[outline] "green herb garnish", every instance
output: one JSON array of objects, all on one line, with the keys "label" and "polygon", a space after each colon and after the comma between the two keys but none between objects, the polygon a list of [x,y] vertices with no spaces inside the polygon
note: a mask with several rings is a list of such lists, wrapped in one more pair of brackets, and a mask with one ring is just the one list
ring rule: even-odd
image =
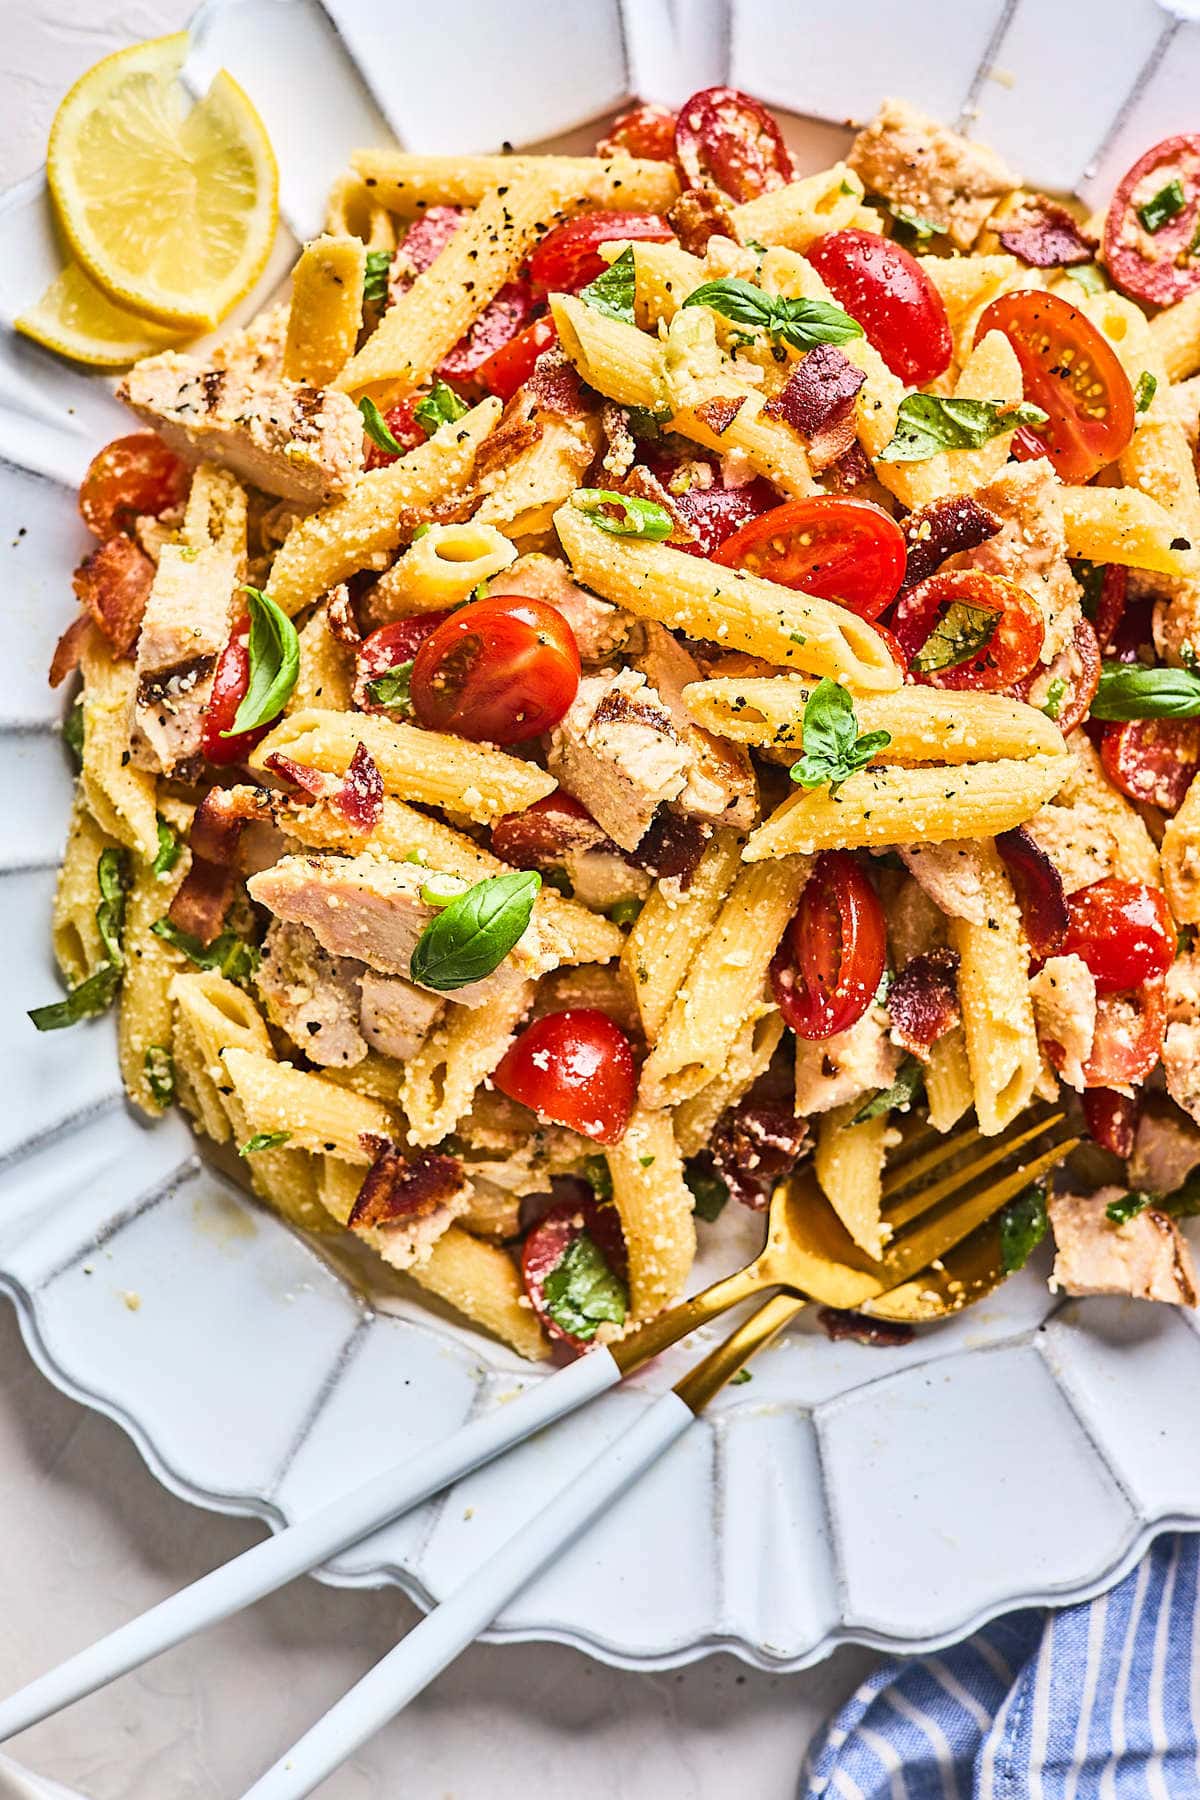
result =
[{"label": "green herb garnish", "polygon": [[374,704],[395,712],[402,717],[411,716],[411,676],[415,659],[410,659],[397,665],[368,681],[365,688],[366,695]]},{"label": "green herb garnish", "polygon": [[631,325],[635,324],[634,300],[636,281],[635,257],[630,245],[599,275],[579,292],[578,297],[596,310],[616,320]]},{"label": "green herb garnish", "polygon": [[599,1246],[587,1231],[583,1231],[573,1238],[556,1267],[545,1278],[541,1294],[545,1311],[564,1332],[581,1341],[593,1340],[600,1323],[623,1324],[628,1310],[627,1287],[610,1268]]},{"label": "green herb garnish", "polygon": [[1183,210],[1186,204],[1186,196],[1181,182],[1178,178],[1174,178],[1157,191],[1153,196],[1137,209],[1137,215],[1146,231],[1153,235]]},{"label": "green herb garnish", "polygon": [[439,379],[435,379],[430,392],[413,409],[413,417],[430,438],[442,425],[455,422],[464,416],[469,409],[467,405],[449,385]]},{"label": "green herb garnish", "polygon": [[614,903],[606,909],[609,919],[621,927],[631,926],[640,915],[644,902],[631,896]]},{"label": "green herb garnish", "polygon": [[1021,427],[1045,424],[1048,415],[1040,408],[1029,403],[946,397],[921,393],[907,394],[900,404],[895,434],[876,460],[888,462],[916,462],[926,460],[946,450],[978,448],[993,438]]},{"label": "green herb garnish", "polygon": [[1151,1196],[1143,1192],[1132,1192],[1106,1204],[1105,1210],[1107,1219],[1114,1225],[1120,1226],[1137,1216],[1151,1205]]},{"label": "green herb garnish", "polygon": [[81,695],[74,703],[62,724],[62,737],[71,755],[77,771],[81,770],[83,765],[84,729],[83,703]]},{"label": "green herb garnish", "polygon": [[516,944],[527,927],[542,879],[534,871],[517,871],[478,882],[453,899],[427,925],[413,951],[409,970],[412,981],[439,992],[450,992],[481,980],[494,971]]},{"label": "green herb garnish", "polygon": [[611,490],[577,489],[572,496],[572,505],[599,528],[613,535],[636,538],[648,541],[661,541],[670,536],[674,523],[665,508],[655,502]]},{"label": "green herb garnish", "polygon": [[1094,294],[1109,292],[1110,284],[1102,269],[1094,263],[1072,265],[1066,273],[1087,292]]},{"label": "green herb garnish", "polygon": [[583,1178],[590,1184],[597,1200],[603,1203],[613,1199],[613,1185],[611,1171],[606,1157],[600,1153],[585,1158],[582,1167]]},{"label": "green herb garnish", "polygon": [[1142,371],[1139,376],[1134,388],[1134,400],[1135,412],[1142,413],[1148,409],[1153,399],[1157,389],[1157,378],[1148,371]]},{"label": "green herb garnish", "polygon": [[385,452],[394,456],[403,456],[404,448],[394,436],[378,406],[371,398],[365,396],[357,403],[362,417],[364,431],[374,444]]},{"label": "green herb garnish", "polygon": [[286,1130],[281,1131],[258,1133],[250,1137],[238,1150],[239,1156],[246,1157],[262,1151],[279,1147],[290,1140],[292,1134]]},{"label": "green herb garnish", "polygon": [[160,814],[156,819],[158,848],[152,865],[153,873],[160,878],[172,871],[178,862],[182,851],[182,842],[166,819]]},{"label": "green herb garnish", "polygon": [[85,1018],[101,1014],[110,1007],[120,986],[124,968],[122,940],[129,875],[128,851],[110,847],[102,852],[97,862],[97,879],[100,897],[95,914],[103,955],[96,968],[63,999],[29,1011],[28,1016],[38,1031],[49,1031],[70,1027]]},{"label": "green herb garnish", "polygon": [[752,1371],[747,1368],[742,1368],[730,1378],[728,1385],[732,1387],[744,1385],[752,1381],[753,1377]]},{"label": "green herb garnish", "polygon": [[713,1222],[719,1217],[729,1199],[729,1187],[725,1180],[712,1169],[705,1167],[703,1163],[694,1161],[685,1165],[684,1180],[693,1198],[693,1210],[696,1216],[706,1222]]},{"label": "green herb garnish", "polygon": [[388,277],[393,253],[387,250],[367,250],[366,257],[363,290],[363,304],[379,303],[386,300],[388,291]]},{"label": "green herb garnish", "polygon": [[978,607],[959,601],[953,601],[911,660],[910,669],[925,673],[961,665],[985,650],[991,641],[1001,614],[990,609]]},{"label": "green herb garnish", "polygon": [[924,1065],[914,1056],[906,1056],[899,1067],[894,1081],[889,1088],[878,1092],[864,1103],[850,1120],[850,1125],[857,1125],[895,1109],[906,1110],[912,1105],[922,1092],[924,1084]]},{"label": "green herb garnish", "polygon": [[1033,1184],[1015,1197],[999,1215],[1001,1259],[1005,1274],[1011,1274],[1023,1268],[1032,1252],[1045,1236],[1049,1224],[1045,1188],[1040,1184]]},{"label": "green herb garnish", "polygon": [[273,599],[263,591],[247,585],[242,588],[249,600],[250,617],[249,656],[249,683],[229,731],[221,733],[223,737],[235,736],[273,721],[281,712],[295,685],[299,671],[299,643],[295,626]]},{"label": "green herb garnish", "polygon": [[878,731],[860,736],[853,702],[846,689],[828,678],[822,678],[807,700],[803,713],[802,738],[803,754],[791,767],[791,779],[807,789],[828,784],[835,789],[892,742],[890,732]]},{"label": "green herb garnish", "polygon": [[159,1105],[165,1107],[171,1103],[175,1092],[175,1072],[172,1052],[168,1047],[156,1044],[148,1047],[144,1053],[143,1066],[146,1081],[152,1096]]},{"label": "green herb garnish", "polygon": [[258,966],[261,955],[255,946],[232,932],[223,932],[208,946],[203,945],[198,938],[180,929],[164,916],[152,924],[151,931],[186,957],[197,967],[216,972],[239,985],[244,985]]},{"label": "green herb garnish", "polygon": [[1054,677],[1048,685],[1046,697],[1041,709],[1051,720],[1057,720],[1060,714],[1062,702],[1066,694],[1068,684],[1062,677]]},{"label": "green herb garnish", "polygon": [[772,295],[744,279],[730,277],[704,283],[684,299],[684,307],[705,306],[737,324],[766,333],[775,341],[804,352],[819,344],[840,344],[863,335],[862,326],[841,308],[829,302]]},{"label": "green herb garnish", "polygon": [[1187,669],[1161,667],[1149,668],[1140,665],[1109,662],[1103,666],[1098,689],[1091,708],[1091,717],[1106,721],[1123,721],[1159,718],[1182,719],[1200,716],[1200,677]]}]

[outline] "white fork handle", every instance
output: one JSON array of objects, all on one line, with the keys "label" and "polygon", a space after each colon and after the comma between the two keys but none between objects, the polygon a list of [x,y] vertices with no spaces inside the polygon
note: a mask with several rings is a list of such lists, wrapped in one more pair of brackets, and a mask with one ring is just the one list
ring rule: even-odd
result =
[{"label": "white fork handle", "polygon": [[403,1467],[394,1467],[233,1559],[82,1651],[0,1703],[0,1742],[5,1740],[135,1668],[192,1635],[260,1599],[407,1512],[466,1473],[572,1411],[621,1380],[619,1367],[607,1349],[599,1347],[421,1452]]},{"label": "white fork handle", "polygon": [[503,1544],[483,1566],[420,1623],[254,1784],[243,1800],[298,1800],[312,1791],[432,1681],[462,1651],[466,1649],[540,1569],[571,1542],[694,1422],[694,1414],[671,1390],[651,1406],[628,1431],[571,1480],[553,1500]]}]

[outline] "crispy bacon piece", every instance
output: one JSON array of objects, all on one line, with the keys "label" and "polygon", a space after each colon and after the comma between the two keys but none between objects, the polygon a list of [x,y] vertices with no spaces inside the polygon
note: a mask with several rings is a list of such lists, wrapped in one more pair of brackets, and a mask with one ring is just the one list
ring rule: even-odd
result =
[{"label": "crispy bacon piece", "polygon": [[851,1340],[873,1347],[899,1347],[910,1343],[915,1336],[914,1327],[903,1323],[871,1318],[863,1313],[823,1306],[817,1313],[818,1322],[832,1341]]},{"label": "crispy bacon piece", "polygon": [[91,630],[93,622],[89,614],[81,613],[63,633],[56,644],[48,675],[48,684],[55,689],[79,664],[87,633]]},{"label": "crispy bacon piece", "polygon": [[997,835],[995,842],[1012,884],[1021,912],[1024,929],[1034,958],[1040,961],[1052,955],[1062,944],[1068,928],[1068,909],[1062,879],[1054,862],[1025,827],[1019,826]]},{"label": "crispy bacon piece", "polygon": [[191,866],[167,913],[171,923],[207,945],[219,934],[241,879],[237,858],[241,836],[247,825],[263,819],[266,809],[256,790],[246,787],[229,790],[214,787],[207,792],[194,813],[189,839],[192,856]]},{"label": "crispy bacon piece", "polygon": [[334,796],[333,803],[352,826],[366,835],[375,829],[382,815],[384,784],[377,764],[364,744],[360,742],[356,748],[338,793]]},{"label": "crispy bacon piece", "polygon": [[73,576],[74,591],[87,609],[92,619],[119,657],[129,657],[137,640],[155,573],[154,565],[129,536],[117,535],[106,540],[84,560]]},{"label": "crispy bacon piece", "polygon": [[560,790],[534,803],[524,812],[502,816],[491,827],[491,846],[496,855],[517,868],[538,869],[561,866],[564,855],[601,848],[622,854],[578,800]]},{"label": "crispy bacon piece", "polygon": [[836,494],[849,493],[873,477],[874,471],[870,460],[862,446],[856,440],[846,451],[827,467],[823,473],[828,492]]},{"label": "crispy bacon piece", "polygon": [[959,955],[950,949],[940,948],[911,958],[888,989],[887,1004],[894,1034],[909,1053],[924,1060],[933,1044],[960,1021],[956,983]]},{"label": "crispy bacon piece", "polygon": [[330,634],[338,642],[355,650],[363,640],[350,589],[344,581],[330,591],[326,601],[325,611]]},{"label": "crispy bacon piece", "polygon": [[779,1101],[743,1100],[723,1114],[713,1133],[711,1152],[716,1170],[726,1182],[732,1195],[752,1210],[764,1210],[774,1185],[791,1171],[809,1146],[807,1122],[794,1116],[789,1105]]},{"label": "crispy bacon piece", "polygon": [[417,1219],[428,1216],[451,1201],[463,1186],[463,1167],[456,1157],[421,1149],[409,1160],[389,1139],[363,1133],[363,1145],[374,1157],[346,1223],[351,1230],[387,1229],[408,1224]]},{"label": "crispy bacon piece", "polygon": [[192,865],[170,905],[167,916],[173,925],[207,945],[219,935],[226,915],[235,895],[240,878],[237,868],[193,856]]},{"label": "crispy bacon piece", "polygon": [[559,344],[555,342],[537,357],[530,375],[520,392],[535,402],[539,411],[568,420],[586,416],[588,409],[583,400],[582,383],[577,371]]},{"label": "crispy bacon piece", "polygon": [[995,535],[1000,530],[1000,522],[969,496],[956,496],[934,501],[910,514],[901,524],[908,546],[906,569],[901,592],[932,576],[950,555],[975,548]]},{"label": "crispy bacon piece", "polygon": [[265,767],[295,791],[293,796],[309,804],[329,795],[331,791],[331,779],[324,774],[308,765],[304,765],[281,752],[274,752],[265,759]]},{"label": "crispy bacon piece", "polygon": [[531,404],[526,390],[521,388],[508,404],[497,427],[481,445],[474,464],[474,478],[477,484],[490,474],[507,468],[526,450],[538,442],[543,434],[545,423],[539,418],[537,405]]},{"label": "crispy bacon piece", "polygon": [[763,407],[763,417],[779,418],[808,441],[810,462],[816,474],[838,460],[855,442],[854,401],[866,377],[836,346],[824,344],[816,346],[799,362],[782,390]]},{"label": "crispy bacon piece", "polygon": [[695,256],[703,256],[711,236],[723,236],[736,242],[736,232],[731,213],[723,195],[716,188],[687,187],[667,213],[667,218],[684,250]]},{"label": "crispy bacon piece", "polygon": [[718,436],[722,436],[731,424],[744,404],[744,397],[716,397],[696,405],[694,410],[697,418]]},{"label": "crispy bacon piece", "polygon": [[1003,249],[1030,266],[1042,268],[1070,266],[1090,262],[1097,248],[1096,240],[1087,236],[1067,209],[1043,195],[1031,195],[1022,204],[1018,212],[996,232]]},{"label": "crispy bacon piece", "polygon": [[658,809],[647,831],[630,855],[630,860],[656,879],[678,878],[681,889],[687,889],[713,831],[713,826],[692,816],[674,812],[664,803]]}]

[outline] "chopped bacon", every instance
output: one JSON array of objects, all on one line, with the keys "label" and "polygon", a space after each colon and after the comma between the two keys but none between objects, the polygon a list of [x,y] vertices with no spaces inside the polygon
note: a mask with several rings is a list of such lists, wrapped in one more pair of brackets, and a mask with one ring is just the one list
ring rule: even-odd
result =
[{"label": "chopped bacon", "polygon": [[463,1167],[456,1157],[421,1149],[409,1160],[389,1139],[363,1133],[363,1144],[375,1157],[356,1198],[347,1222],[351,1230],[386,1229],[411,1223],[416,1219],[426,1217],[449,1203],[463,1188]]},{"label": "chopped bacon", "polygon": [[208,946],[220,932],[227,912],[236,892],[240,877],[236,867],[193,857],[192,865],[170,905],[167,916],[173,925]]},{"label": "chopped bacon", "polygon": [[763,417],[779,418],[808,441],[810,463],[817,474],[838,460],[855,441],[854,400],[867,377],[836,346],[825,344],[816,346],[799,362],[782,390],[763,407]]},{"label": "chopped bacon", "polygon": [[189,838],[193,861],[167,912],[171,923],[207,945],[219,934],[241,878],[237,860],[239,843],[246,826],[264,818],[264,803],[255,789],[244,787],[231,790],[212,788],[205,795],[194,813]]},{"label": "chopped bacon", "polygon": [[526,389],[520,389],[509,403],[497,427],[482,444],[475,460],[474,475],[476,483],[482,481],[484,477],[507,468],[526,450],[538,442],[543,435],[544,423],[539,417],[537,405],[530,405]]},{"label": "chopped bacon", "polygon": [[307,803],[312,803],[329,795],[331,785],[328,777],[310,766],[301,763],[281,752],[274,752],[265,758],[265,767],[281,781],[295,790],[295,796]]},{"label": "chopped bacon", "polygon": [[818,1322],[831,1341],[852,1340],[871,1347],[900,1347],[911,1342],[915,1336],[914,1327],[903,1323],[871,1318],[863,1313],[823,1306],[817,1313]]},{"label": "chopped bacon", "polygon": [[522,812],[503,816],[495,821],[491,830],[491,846],[496,855],[517,868],[536,869],[560,866],[565,855],[600,848],[621,853],[579,801],[560,790],[538,801]]},{"label": "chopped bacon", "polygon": [[731,1194],[753,1211],[766,1208],[772,1188],[791,1171],[808,1146],[807,1121],[796,1117],[784,1102],[743,1100],[723,1113],[714,1130],[711,1145],[714,1167],[727,1184]]},{"label": "chopped bacon", "polygon": [[724,197],[716,189],[687,187],[667,213],[667,218],[684,250],[695,256],[703,256],[711,237],[722,236],[737,242],[736,231],[731,213]]},{"label": "chopped bacon", "polygon": [[660,805],[648,829],[630,855],[630,860],[656,879],[678,878],[681,889],[687,889],[714,828],[711,824],[691,816],[675,812],[665,805]]},{"label": "chopped bacon", "polygon": [[849,493],[873,477],[874,471],[870,459],[860,444],[856,440],[849,448],[823,471],[827,491],[834,494]]},{"label": "chopped bacon", "polygon": [[346,582],[342,582],[329,592],[325,606],[326,619],[331,636],[338,642],[354,649],[362,642],[362,633],[357,619],[351,594]]},{"label": "chopped bacon", "polygon": [[577,371],[559,344],[555,342],[537,357],[530,375],[519,392],[536,402],[539,411],[568,420],[585,416],[588,410],[582,399],[582,383]]},{"label": "chopped bacon", "polygon": [[128,657],[132,652],[139,633],[155,573],[155,566],[129,537],[118,535],[108,539],[87,557],[74,573],[73,589],[118,657]]},{"label": "chopped bacon", "polygon": [[974,500],[966,496],[956,496],[937,500],[911,513],[901,524],[908,546],[906,570],[901,590],[912,587],[935,573],[949,556],[975,548],[997,534],[1001,523]]},{"label": "chopped bacon", "polygon": [[744,404],[744,397],[716,397],[701,403],[694,408],[695,415],[703,424],[717,436],[722,436],[731,424]]},{"label": "chopped bacon", "polygon": [[350,824],[365,834],[372,832],[382,816],[384,788],[382,776],[376,763],[365,745],[359,742],[347,770],[340,789],[333,802]]},{"label": "chopped bacon", "polygon": [[1023,201],[1018,212],[997,231],[1002,248],[1030,266],[1041,268],[1070,266],[1092,261],[1097,247],[1096,240],[1087,235],[1067,209],[1042,195],[1031,195]]},{"label": "chopped bacon", "polygon": [[1062,878],[1055,863],[1025,827],[1019,826],[997,835],[995,843],[1010,879],[1020,908],[1024,930],[1034,958],[1040,961],[1054,954],[1062,944],[1068,929],[1068,909]]},{"label": "chopped bacon", "polygon": [[924,1060],[935,1043],[958,1022],[960,1017],[956,982],[959,960],[958,953],[945,948],[938,948],[912,958],[892,982],[887,995],[887,1006],[894,1034],[907,1052]]},{"label": "chopped bacon", "polygon": [[91,630],[93,622],[89,614],[81,613],[61,635],[54,650],[48,675],[48,681],[51,688],[55,688],[78,666],[87,634]]}]

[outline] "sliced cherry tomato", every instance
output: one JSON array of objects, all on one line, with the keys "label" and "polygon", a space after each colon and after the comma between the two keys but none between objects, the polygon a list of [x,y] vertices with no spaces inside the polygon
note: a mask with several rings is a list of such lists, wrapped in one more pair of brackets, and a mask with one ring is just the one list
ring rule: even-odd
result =
[{"label": "sliced cherry tomato", "polygon": [[[1099,647],[1102,652],[1108,652],[1113,646],[1125,615],[1128,599],[1128,569],[1124,564],[1095,565],[1095,599],[1092,620]],[[1092,589],[1085,579],[1085,602]]]},{"label": "sliced cherry tomato", "polygon": [[866,336],[893,373],[912,385],[921,386],[941,375],[950,366],[953,344],[944,301],[919,263],[900,245],[869,231],[851,228],[822,237],[805,253],[840,306],[860,323]]},{"label": "sliced cherry tomato", "polygon": [[672,161],[675,154],[676,115],[668,109],[654,105],[642,105],[619,116],[596,146],[597,157],[610,157],[621,152],[640,159]]},{"label": "sliced cherry tomato", "polygon": [[532,1109],[542,1120],[564,1125],[597,1142],[612,1144],[622,1137],[634,1106],[637,1078],[630,1040],[608,1015],[594,1008],[573,1008],[538,1018],[518,1035],[496,1069],[492,1080],[499,1091]]},{"label": "sliced cherry tomato", "polygon": [[558,611],[543,601],[519,595],[497,596],[458,609],[422,644],[416,656],[411,681],[412,706],[421,725],[476,741],[508,744],[534,737],[559,722],[576,696],[581,670],[578,646],[569,625]]},{"label": "sliced cherry tomato", "polygon": [[496,351],[520,334],[531,321],[538,305],[529,281],[517,280],[504,285],[474,322],[467,333],[441,362],[438,372],[442,378],[452,383],[476,379],[480,369]]},{"label": "sliced cherry tomato", "polygon": [[406,285],[419,274],[428,269],[445,248],[466,216],[466,209],[455,205],[433,205],[410,223],[398,248],[389,285],[394,289],[399,284]]},{"label": "sliced cherry tomato", "polygon": [[[1200,285],[1200,262],[1195,253],[1195,239],[1200,216],[1200,135],[1180,135],[1163,140],[1145,153],[1120,181],[1107,212],[1102,255],[1117,288],[1144,304],[1171,306]],[[1184,205],[1152,232],[1141,219],[1138,211],[1176,180],[1183,190]]]},{"label": "sliced cherry tomato", "polygon": [[619,240],[670,242],[676,234],[665,218],[653,214],[611,211],[597,211],[578,215],[550,231],[533,252],[528,264],[531,281],[548,291],[574,293],[596,278],[608,265],[598,253],[599,245]]},{"label": "sliced cherry tomato", "polygon": [[[422,394],[415,394],[399,402],[384,414],[384,422],[403,452],[427,442],[427,434],[415,416],[415,409],[426,396]],[[369,470],[389,465],[397,460],[396,454],[386,450],[368,438],[366,442],[365,468]]]},{"label": "sliced cherry tomato", "polygon": [[[646,456],[647,467],[670,493],[672,509],[696,535],[694,539],[676,546],[687,553],[711,558],[721,545],[747,522],[768,512],[778,504],[779,496],[774,486],[761,475],[736,486],[723,486],[719,468],[699,456],[688,465],[668,456]],[[711,483],[705,486],[696,474],[706,466],[714,468]]]},{"label": "sliced cherry tomato", "polygon": [[357,649],[354,704],[359,710],[395,715],[393,710],[372,699],[368,691],[369,684],[381,675],[414,660],[420,647],[444,621],[452,616],[452,610],[448,609],[419,614],[387,624],[370,634]]},{"label": "sliced cherry tomato", "polygon": [[977,570],[958,570],[934,575],[900,595],[891,624],[909,665],[932,633],[943,611],[957,604],[992,613],[996,620],[990,638],[983,647],[963,661],[934,669],[913,671],[918,682],[943,688],[1004,692],[1031,674],[1036,665],[1045,636],[1042,616],[1033,598],[1011,581]]},{"label": "sliced cherry tomato", "polygon": [[1082,1094],[1082,1107],[1089,1133],[1095,1142],[1123,1160],[1128,1159],[1133,1151],[1140,1108],[1138,1099],[1101,1087],[1092,1087]]},{"label": "sliced cherry tomato", "polygon": [[1132,800],[1151,803],[1171,815],[1179,809],[1200,766],[1200,720],[1150,719],[1105,725],[1100,743],[1100,753],[1105,770],[1115,785]]},{"label": "sliced cherry tomato", "polygon": [[88,529],[101,540],[131,530],[137,515],[158,515],[187,497],[192,471],[154,432],[141,432],[122,437],[105,446],[92,460],[79,490],[79,510]]},{"label": "sliced cherry tomato", "polygon": [[1167,903],[1161,891],[1146,884],[1107,877],[1078,890],[1068,897],[1068,926],[1060,953],[1078,955],[1089,967],[1100,993],[1133,988],[1164,976],[1175,958],[1175,936]]},{"label": "sliced cherry tomato", "polygon": [[1127,992],[1098,995],[1096,1025],[1091,1053],[1083,1068],[1085,1084],[1088,1088],[1126,1088],[1143,1080],[1151,1072],[1160,1058],[1166,1026],[1166,1005],[1163,981],[1144,983],[1140,988]]},{"label": "sliced cherry tomato", "polygon": [[221,735],[230,731],[241,701],[250,685],[249,620],[245,617],[235,628],[217,664],[211,697],[205,712],[201,746],[202,754],[212,765],[225,766],[244,762],[273,727],[273,720],[251,730],[232,736]]},{"label": "sliced cherry tomato", "polygon": [[610,1270],[623,1281],[627,1279],[627,1254],[617,1209],[610,1204],[602,1205],[586,1200],[579,1202],[563,1202],[549,1209],[530,1231],[522,1248],[521,1266],[524,1289],[534,1311],[550,1337],[580,1352],[587,1350],[595,1332],[585,1338],[563,1328],[547,1308],[544,1289],[548,1277],[558,1268],[571,1244],[585,1232],[597,1246]]},{"label": "sliced cherry tomato", "polygon": [[548,315],[536,320],[516,336],[493,352],[476,370],[475,379],[492,394],[506,401],[528,380],[541,353],[557,342],[557,331],[553,319]]},{"label": "sliced cherry tomato", "polygon": [[772,989],[785,1019],[799,1038],[822,1040],[849,1029],[863,1016],[878,989],[886,958],[886,923],[882,905],[862,864],[847,851],[826,851],[819,856],[771,966]]},{"label": "sliced cherry tomato", "polygon": [[1052,707],[1052,717],[1065,736],[1086,718],[1099,685],[1102,663],[1096,632],[1085,617],[1076,622],[1070,643],[1046,666],[1038,665],[1029,676],[1014,686],[1017,697],[1044,708],[1049,703]]},{"label": "sliced cherry tomato", "polygon": [[838,496],[818,496],[785,502],[742,527],[719,548],[713,559],[725,566],[742,568],[778,584],[842,603],[865,619],[874,620],[896,596],[905,572],[907,548],[902,529],[882,508],[867,500]]},{"label": "sliced cherry tomato", "polygon": [[793,178],[793,164],[776,120],[756,100],[734,88],[720,86],[698,91],[681,107],[675,129],[674,152],[685,187],[716,186],[739,204],[786,184]]},{"label": "sliced cherry tomato", "polygon": [[1132,438],[1135,418],[1132,388],[1118,357],[1103,335],[1081,311],[1056,294],[1030,289],[1002,295],[985,309],[977,323],[974,340],[977,345],[990,329],[1006,335],[1021,365],[1025,400],[1042,408],[1048,415],[1045,425],[1022,427],[1013,437],[1013,453],[1022,460],[1047,455],[1063,481],[1082,484],[1119,456]]}]

